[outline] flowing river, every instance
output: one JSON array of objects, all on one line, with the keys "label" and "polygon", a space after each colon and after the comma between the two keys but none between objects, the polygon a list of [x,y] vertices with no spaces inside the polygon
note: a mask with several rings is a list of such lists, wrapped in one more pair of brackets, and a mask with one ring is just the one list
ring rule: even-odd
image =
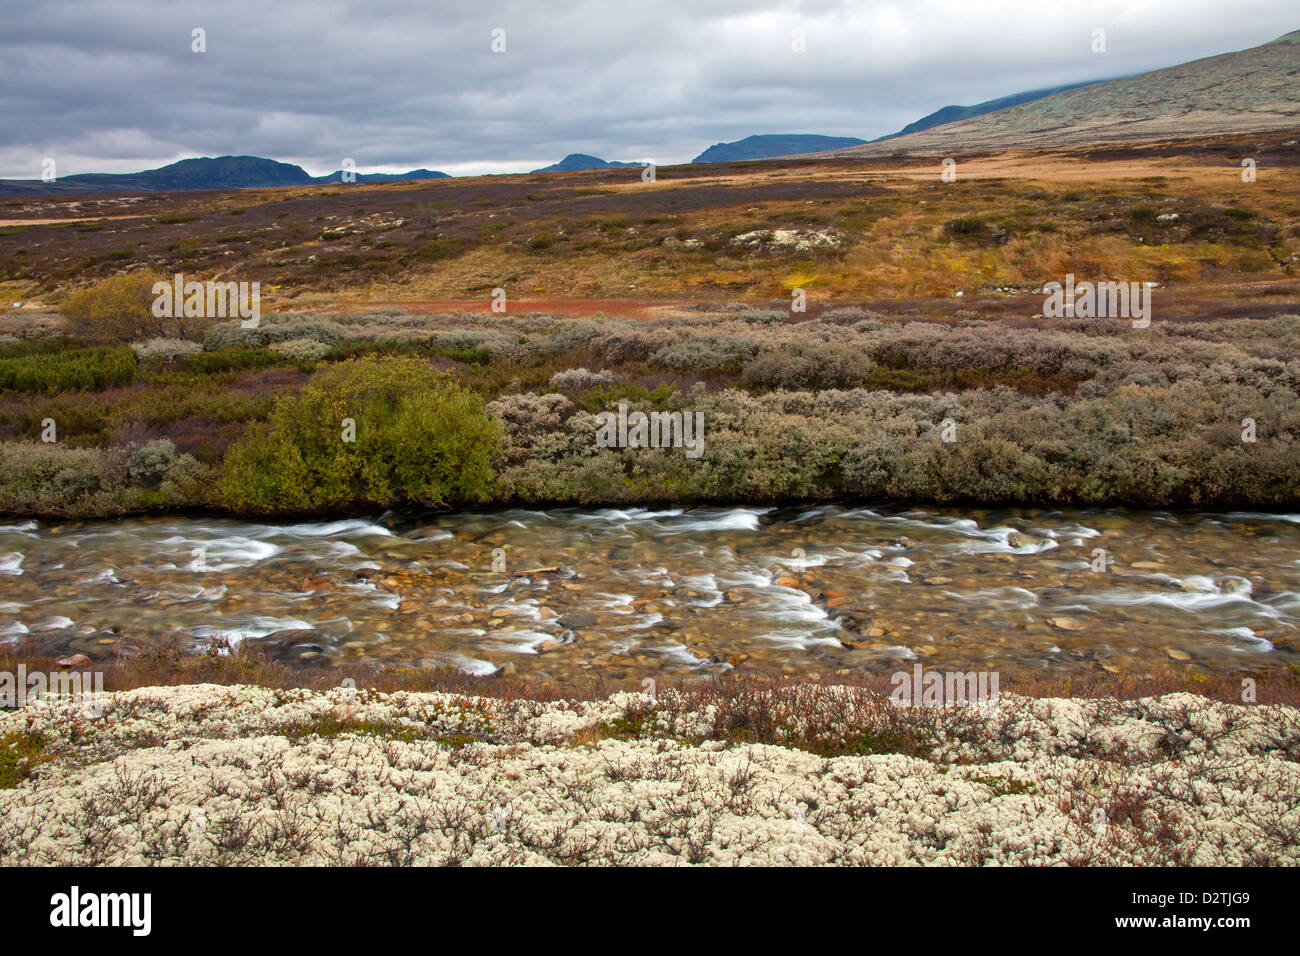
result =
[{"label": "flowing river", "polygon": [[207,517],[175,517],[60,524],[18,520],[0,524],[0,641],[21,641],[35,654],[85,653],[99,661],[180,637],[195,649],[257,641],[278,661],[455,667],[483,675],[502,667],[562,681],[598,675],[611,681],[698,676],[734,669],[772,674],[832,673],[858,669],[886,672],[914,666],[1023,673],[1142,672],[1172,663],[1208,673],[1300,666],[1300,515],[1180,514],[1102,510],[922,510],[819,505],[792,509],[736,508],[525,511],[384,516],[379,519],[277,524]]}]

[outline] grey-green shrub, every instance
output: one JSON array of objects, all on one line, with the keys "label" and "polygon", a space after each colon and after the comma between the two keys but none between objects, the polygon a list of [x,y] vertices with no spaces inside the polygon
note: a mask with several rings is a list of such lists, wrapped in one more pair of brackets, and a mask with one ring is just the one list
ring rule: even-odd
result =
[{"label": "grey-green shrub", "polygon": [[833,344],[794,342],[784,346],[767,348],[744,367],[743,380],[747,387],[757,389],[841,389],[859,387],[869,378],[874,366],[870,359],[855,347]]},{"label": "grey-green shrub", "polygon": [[307,338],[301,338],[272,343],[268,348],[293,362],[313,362],[321,360],[330,352],[331,346],[322,342]]},{"label": "grey-green shrub", "polygon": [[111,516],[161,507],[172,507],[200,504],[207,470],[190,455],[177,455],[171,441],[159,440],[136,446],[100,448],[75,448],[60,443],[0,442],[0,513],[60,517]]},{"label": "grey-green shrub", "polygon": [[754,324],[777,325],[785,323],[789,317],[789,313],[784,311],[768,309],[747,309],[738,313],[738,317],[743,321]]},{"label": "grey-green shrub", "polygon": [[583,367],[557,371],[549,381],[549,387],[556,388],[561,391],[574,392],[613,384],[619,379],[612,371],[604,370],[593,372]]},{"label": "grey-green shrub", "polygon": [[329,345],[336,344],[347,337],[347,329],[330,319],[309,317],[291,313],[263,315],[256,328],[243,328],[239,319],[217,324],[208,329],[204,336],[203,348],[206,352],[238,346],[263,346],[271,343],[301,339],[307,339]]},{"label": "grey-green shrub", "polygon": [[560,427],[565,420],[575,412],[576,406],[565,396],[555,393],[540,395],[527,393],[507,395],[487,404],[485,412],[505,423],[507,437],[530,434]]},{"label": "grey-green shrub", "polygon": [[693,336],[656,350],[650,357],[650,363],[678,370],[717,368],[735,362],[744,362],[754,357],[759,347],[753,340],[734,337],[710,336]]},{"label": "grey-green shrub", "polygon": [[173,361],[202,351],[202,344],[190,340],[174,338],[154,338],[141,342],[131,343],[132,347],[141,361],[147,361],[153,359],[159,359],[165,361]]},{"label": "grey-green shrub", "polygon": [[557,353],[587,346],[599,334],[600,328],[594,321],[587,319],[571,319],[562,321],[555,326],[550,337],[552,349]]}]

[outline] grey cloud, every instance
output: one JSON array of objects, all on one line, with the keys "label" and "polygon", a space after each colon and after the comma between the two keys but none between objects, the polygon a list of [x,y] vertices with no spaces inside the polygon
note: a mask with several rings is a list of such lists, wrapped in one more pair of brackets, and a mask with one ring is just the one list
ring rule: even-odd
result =
[{"label": "grey cloud", "polygon": [[[1290,0],[1249,0],[1226,8],[1217,0],[1168,0],[1082,4],[924,0],[913,2],[662,0],[653,3],[499,0],[472,4],[397,0],[176,2],[44,0],[41,4],[5,4],[0,19],[0,178],[39,176],[41,157],[56,157],[60,173],[139,170],[191,155],[251,154],[298,162],[314,173],[328,172],[349,156],[363,169],[440,168],[459,173],[528,170],[578,150],[612,159],[688,160],[710,144],[762,132],[813,132],[869,138],[888,133],[950,102],[968,104],[1030,88],[1129,74],[1265,42],[1298,26]],[[1106,28],[1108,51],[1098,56],[1089,47],[1092,28]],[[206,29],[208,53],[191,53],[190,30]],[[506,29],[506,53],[490,52],[490,32]],[[806,36],[807,53],[790,49],[796,28]]]}]

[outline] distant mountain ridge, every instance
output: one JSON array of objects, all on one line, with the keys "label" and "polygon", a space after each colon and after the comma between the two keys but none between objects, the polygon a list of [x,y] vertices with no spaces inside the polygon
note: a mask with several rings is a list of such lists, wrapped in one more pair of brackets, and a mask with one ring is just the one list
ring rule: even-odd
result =
[{"label": "distant mountain ridge", "polygon": [[904,127],[898,132],[881,137],[871,142],[879,142],[926,130],[949,123],[956,122],[1030,102],[1061,92],[1090,85],[1098,81],[1087,81],[1079,83],[1022,92],[990,100],[971,106],[948,105]]},{"label": "distant mountain ridge", "polygon": [[923,117],[897,132],[869,141],[854,137],[838,137],[815,134],[757,134],[735,142],[714,144],[694,159],[692,163],[717,162],[732,162],[809,154],[853,147],[895,138],[1039,99],[1058,92],[1088,85],[1094,81],[1016,93],[970,106],[949,105]]},{"label": "distant mountain ridge", "polygon": [[691,163],[724,162],[734,162],[831,150],[862,144],[867,141],[854,137],[838,137],[815,134],[756,134],[734,142],[714,144],[693,159]]},{"label": "distant mountain ridge", "polygon": [[1063,89],[1040,98],[914,132],[819,155],[838,157],[875,157],[899,151],[944,154],[963,149],[991,150],[1080,146],[1257,132],[1300,127],[1300,31],[1294,31],[1265,44],[1244,50],[1212,56],[1131,76]]},{"label": "distant mountain ridge", "polygon": [[[186,159],[155,169],[123,174],[90,173],[61,177],[50,182],[39,180],[0,180],[0,196],[33,196],[88,193],[147,192],[242,188],[261,188],[342,182],[342,170],[314,178],[299,166],[260,157],[246,156]],[[449,174],[423,169],[397,174],[356,174],[356,182],[380,182],[421,179],[446,178]]]},{"label": "distant mountain ridge", "polygon": [[609,161],[587,154],[575,153],[567,156],[558,163],[538,169],[532,170],[530,174],[553,172],[561,172],[636,167],[644,167],[645,163]]}]

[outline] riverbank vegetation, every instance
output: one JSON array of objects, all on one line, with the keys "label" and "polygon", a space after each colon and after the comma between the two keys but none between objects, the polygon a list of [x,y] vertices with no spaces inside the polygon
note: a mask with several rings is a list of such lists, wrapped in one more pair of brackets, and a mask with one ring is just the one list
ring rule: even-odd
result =
[{"label": "riverbank vegetation", "polygon": [[[840,498],[1176,507],[1291,508],[1300,500],[1300,317],[1153,324],[1140,330],[1121,320],[1069,320],[1016,327],[967,315],[946,323],[843,306],[810,315],[721,305],[648,320],[604,316],[413,314],[391,309],[352,315],[269,314],[255,330],[221,322],[188,339],[90,339],[58,332],[0,344],[0,510],[17,515],[85,517],[193,507],[262,514],[357,512],[402,505],[608,504],[730,502],[773,503]],[[704,454],[692,459],[679,448],[600,448],[597,416],[621,403],[630,411],[703,413]]]}]

